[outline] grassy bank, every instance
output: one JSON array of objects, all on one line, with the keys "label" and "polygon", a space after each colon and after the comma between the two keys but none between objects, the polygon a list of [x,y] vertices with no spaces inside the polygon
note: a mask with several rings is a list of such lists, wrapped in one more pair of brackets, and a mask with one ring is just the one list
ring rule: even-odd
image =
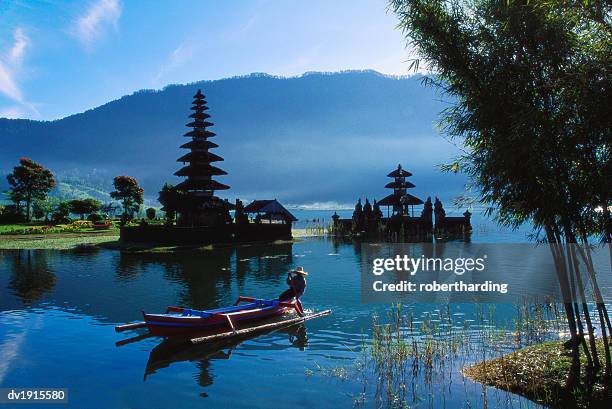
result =
[{"label": "grassy bank", "polygon": [[116,232],[92,233],[47,234],[43,235],[22,235],[0,236],[0,250],[29,249],[43,249],[64,250],[86,245],[97,245],[101,243],[117,241],[119,237]]},{"label": "grassy bank", "polygon": [[106,231],[113,231],[118,232],[118,226],[116,223],[112,224],[110,228],[101,230],[95,229],[90,221],[77,220],[71,223],[65,224],[50,225],[39,222],[12,224],[0,225],[0,236],[25,235],[57,234],[60,233],[92,233]]},{"label": "grassy bank", "polygon": [[[212,245],[174,246],[139,243],[120,242],[118,233],[110,232],[106,233],[76,234],[53,234],[38,236],[0,236],[0,250],[33,249],[64,250],[86,245],[90,245],[113,250],[117,250],[128,253],[166,253],[200,251],[209,251],[220,246],[223,247],[229,245]],[[271,244],[285,243],[289,241],[278,240]],[[241,246],[247,246],[258,243],[242,243]]]},{"label": "grassy bank", "polygon": [[[210,250],[213,246],[160,246],[143,244],[123,243],[119,242],[119,230],[116,228],[104,231],[99,231],[92,229],[82,229],[58,233],[46,232],[33,232],[29,230],[32,226],[28,226],[28,233],[23,233],[25,225],[6,225],[0,227],[1,231],[0,236],[0,250],[15,249],[56,249],[61,250],[73,248],[82,245],[99,245],[104,248],[132,252],[171,252],[185,250]],[[292,229],[293,239],[321,236],[325,234],[309,229]]]},{"label": "grassy bank", "polygon": [[[568,375],[571,363],[571,359],[561,340],[533,345],[495,359],[487,360],[465,368],[463,373],[470,378],[478,382],[525,396],[534,401],[551,407],[612,407],[612,395],[610,391],[605,392],[602,370],[596,378],[593,386],[585,387],[584,370],[582,382],[583,387],[572,391],[565,390],[564,385]],[[604,356],[603,343],[599,342],[597,346],[600,356]],[[581,361],[585,364],[586,358],[582,352]]]}]

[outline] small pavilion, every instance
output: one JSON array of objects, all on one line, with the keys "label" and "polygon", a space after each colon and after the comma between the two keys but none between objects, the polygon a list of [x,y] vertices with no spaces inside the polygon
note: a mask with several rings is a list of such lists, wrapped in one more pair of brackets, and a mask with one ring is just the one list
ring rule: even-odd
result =
[{"label": "small pavilion", "polygon": [[288,224],[297,221],[297,218],[292,214],[275,199],[270,200],[256,200],[252,202],[244,208],[244,213],[256,215],[256,220],[266,220],[270,223],[277,222]]},{"label": "small pavilion", "polygon": [[[390,212],[389,209],[392,209],[392,215],[406,216],[410,215],[414,216],[414,206],[424,204],[424,201],[406,192],[407,190],[416,186],[405,179],[413,175],[411,173],[402,168],[401,164],[398,164],[398,167],[387,175],[388,177],[393,178],[393,181],[388,183],[384,188],[392,189],[393,193],[387,196],[378,202],[378,206],[387,206],[388,217]],[[411,212],[408,211],[410,205]]]}]

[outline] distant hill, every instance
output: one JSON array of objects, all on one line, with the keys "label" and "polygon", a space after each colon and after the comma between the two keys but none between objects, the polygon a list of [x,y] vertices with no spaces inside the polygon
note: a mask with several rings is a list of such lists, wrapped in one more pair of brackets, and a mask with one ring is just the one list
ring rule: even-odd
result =
[{"label": "distant hill", "polygon": [[434,166],[446,161],[456,153],[456,148],[439,136],[434,128],[437,115],[444,107],[433,89],[422,86],[420,77],[400,78],[390,77],[371,71],[309,74],[293,78],[280,78],[262,74],[182,85],[171,85],[159,91],[143,90],[82,113],[53,121],[43,121],[0,119],[0,173],[8,172],[21,156],[28,156],[57,172],[64,183],[81,191],[107,190],[116,174],[134,175],[142,184],[148,197],[154,199],[164,182],[176,183],[179,179],[171,175],[181,166],[176,161],[180,154],[179,145],[183,143],[193,94],[200,88],[206,94],[217,135],[213,140],[220,145],[214,152],[226,159],[218,165],[230,174],[218,179],[233,188],[224,194],[231,198],[277,198],[289,204],[321,202],[353,203],[358,196],[383,197],[386,174],[400,162],[413,173],[416,195],[449,197],[462,191],[463,180],[458,177],[440,174]]}]

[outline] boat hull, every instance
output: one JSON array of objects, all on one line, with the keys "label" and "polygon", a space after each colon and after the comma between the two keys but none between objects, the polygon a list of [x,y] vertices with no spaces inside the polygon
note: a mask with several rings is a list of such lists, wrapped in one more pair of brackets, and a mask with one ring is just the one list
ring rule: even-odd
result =
[{"label": "boat hull", "polygon": [[238,330],[243,324],[278,316],[294,309],[290,306],[296,301],[285,303],[273,303],[277,300],[258,300],[266,303],[253,303],[214,310],[203,311],[172,307],[168,307],[168,312],[164,314],[144,314],[144,320],[151,334],[161,336],[192,334],[198,332],[232,331],[231,324]]}]

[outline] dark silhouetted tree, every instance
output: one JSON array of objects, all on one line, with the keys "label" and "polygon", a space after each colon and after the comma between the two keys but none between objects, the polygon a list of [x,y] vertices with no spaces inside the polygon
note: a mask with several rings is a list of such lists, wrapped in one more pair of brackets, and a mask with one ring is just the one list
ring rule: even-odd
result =
[{"label": "dark silhouetted tree", "polygon": [[156,216],[156,209],[154,208],[147,208],[146,211],[146,215],[147,219],[152,220],[154,220]]},{"label": "dark silhouetted tree", "polygon": [[180,209],[181,204],[184,198],[184,194],[180,191],[176,189],[172,184],[166,183],[162,188],[162,189],[159,193],[158,201],[163,205],[162,209],[165,213],[166,217],[166,223],[171,225],[174,221],[177,213]]}]

